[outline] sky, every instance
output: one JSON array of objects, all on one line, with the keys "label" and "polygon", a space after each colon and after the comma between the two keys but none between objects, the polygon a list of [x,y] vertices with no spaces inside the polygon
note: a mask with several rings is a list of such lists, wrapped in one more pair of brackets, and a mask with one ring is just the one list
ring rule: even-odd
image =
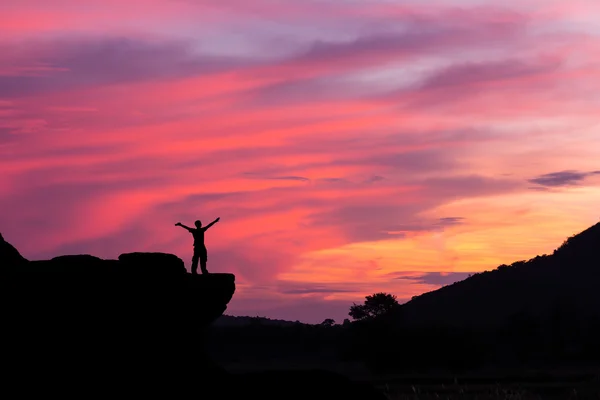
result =
[{"label": "sky", "polygon": [[89,254],[112,259],[123,253],[138,251],[174,253],[190,267],[193,237],[173,224],[222,219],[206,233],[209,272],[234,272],[238,289],[226,313],[318,323],[327,317],[342,322],[352,304],[375,292],[394,293],[401,302],[477,272],[554,251],[565,239],[598,222],[600,197],[600,5],[597,0],[507,0],[503,2],[468,0],[85,0],[3,0],[0,8],[0,233],[29,259],[45,259],[64,254]]}]

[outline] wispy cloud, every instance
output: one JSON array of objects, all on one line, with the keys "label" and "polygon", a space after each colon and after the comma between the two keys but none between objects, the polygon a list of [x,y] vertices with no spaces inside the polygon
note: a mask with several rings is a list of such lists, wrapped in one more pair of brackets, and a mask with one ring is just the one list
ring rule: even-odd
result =
[{"label": "wispy cloud", "polygon": [[591,176],[600,174],[600,171],[583,172],[570,170],[566,170],[564,171],[554,172],[541,175],[537,177],[527,180],[531,183],[545,187],[558,187],[573,186],[581,184],[585,179]]},{"label": "wispy cloud", "polygon": [[420,283],[431,285],[439,286],[443,286],[451,284],[455,282],[464,280],[473,275],[473,273],[465,272],[426,272],[428,273],[418,274],[415,276],[400,276],[394,279],[407,280],[411,280]]}]

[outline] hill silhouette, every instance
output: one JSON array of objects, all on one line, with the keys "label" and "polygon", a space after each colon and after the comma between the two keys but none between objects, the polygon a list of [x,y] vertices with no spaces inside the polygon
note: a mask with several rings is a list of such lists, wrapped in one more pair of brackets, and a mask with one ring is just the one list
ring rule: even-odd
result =
[{"label": "hill silhouette", "polygon": [[[569,238],[551,254],[500,266],[493,270],[476,274],[464,280],[415,297],[386,315],[371,320],[354,322],[349,332],[350,338],[344,354],[353,359],[362,360],[375,369],[426,369],[435,367],[454,369],[466,369],[494,366],[526,367],[597,364],[600,359],[600,294],[598,287],[600,275],[600,224],[597,224]],[[398,365],[398,359],[403,359],[404,365]]]},{"label": "hill silhouette", "polygon": [[550,255],[537,256],[527,261],[517,261],[510,265],[502,265],[493,270],[475,274],[466,279],[427,293],[417,296],[402,306],[402,312],[405,322],[416,324],[436,324],[465,327],[501,326],[516,315],[527,315],[539,318],[549,318],[558,312],[568,309],[569,314],[575,313],[583,318],[594,318],[600,316],[600,291],[598,285],[600,281],[600,222],[578,234],[569,238]]}]

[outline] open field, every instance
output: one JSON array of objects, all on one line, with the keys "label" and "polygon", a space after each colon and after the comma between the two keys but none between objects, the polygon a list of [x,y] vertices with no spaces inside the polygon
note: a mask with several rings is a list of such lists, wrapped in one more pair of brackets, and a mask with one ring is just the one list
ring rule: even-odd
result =
[{"label": "open field", "polygon": [[378,375],[369,372],[359,364],[333,363],[322,363],[318,365],[314,363],[288,363],[267,362],[250,365],[242,363],[228,365],[228,370],[238,372],[249,372],[267,369],[325,369],[346,375],[356,380],[366,381],[374,384],[384,392],[390,400],[397,400],[462,399],[496,400],[595,399],[600,400],[600,368],[591,367],[532,369],[492,369],[455,375],[439,371],[433,371],[426,373],[417,373]]},{"label": "open field", "polygon": [[401,388],[391,386],[385,387],[384,391],[390,400],[398,400],[461,399],[517,400],[574,399],[600,399],[600,391],[597,385],[585,384],[574,385],[560,382],[555,382],[542,385],[538,384],[490,385],[455,385],[447,386],[441,385],[405,387]]},{"label": "open field", "polygon": [[374,383],[384,391],[390,400],[464,399],[493,399],[497,400],[520,399],[526,400],[541,399],[600,399],[600,373],[588,372],[578,373],[542,373],[526,374],[470,375],[458,377],[445,376],[406,376],[388,377],[376,379]]}]

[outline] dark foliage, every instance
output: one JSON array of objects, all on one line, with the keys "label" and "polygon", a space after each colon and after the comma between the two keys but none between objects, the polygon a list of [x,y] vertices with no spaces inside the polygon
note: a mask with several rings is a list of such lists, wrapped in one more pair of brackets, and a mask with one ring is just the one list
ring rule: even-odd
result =
[{"label": "dark foliage", "polygon": [[395,295],[385,293],[381,292],[382,293],[377,293],[367,296],[363,304],[361,305],[353,304],[350,309],[349,314],[354,320],[363,320],[375,318],[383,316],[389,313],[399,306],[398,302]]}]

